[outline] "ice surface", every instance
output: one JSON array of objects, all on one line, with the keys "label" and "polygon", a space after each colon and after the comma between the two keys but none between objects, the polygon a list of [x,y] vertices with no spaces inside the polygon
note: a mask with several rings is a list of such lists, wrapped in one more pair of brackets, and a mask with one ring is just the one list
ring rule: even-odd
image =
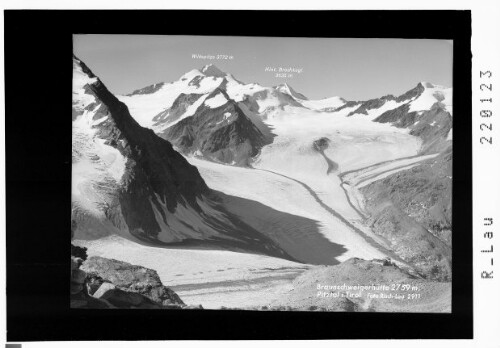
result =
[{"label": "ice surface", "polygon": [[209,99],[206,99],[204,103],[209,107],[212,108],[216,108],[221,106],[227,103],[228,101],[225,96],[221,93],[218,93],[213,97]]},{"label": "ice surface", "polygon": [[237,307],[268,304],[272,299],[284,294],[291,289],[291,279],[310,267],[306,265],[268,256],[222,250],[189,249],[183,248],[165,248],[145,245],[132,237],[130,239],[114,235],[99,239],[86,241],[82,240],[73,241],[78,245],[87,247],[89,256],[99,256],[116,259],[156,270],[163,284],[174,289],[187,304],[202,304],[204,308]]},{"label": "ice surface", "polygon": [[337,108],[345,104],[345,102],[342,98],[335,96],[336,97],[332,97],[319,100],[300,100],[300,103],[306,107],[312,109],[316,110],[320,110],[326,108]]},{"label": "ice surface", "polygon": [[[260,233],[266,233],[265,225],[272,221],[273,237],[282,239],[280,243],[284,243],[286,238],[293,238],[297,248],[304,249],[296,252],[308,258],[335,257],[336,262],[343,261],[351,257],[372,258],[384,257],[385,253],[381,250],[365,241],[362,235],[355,231],[341,219],[332,214],[331,209],[322,201],[323,196],[307,189],[304,184],[292,178],[264,170],[230,166],[197,159],[192,157],[188,161],[197,167],[209,187],[229,195],[260,203],[270,208],[266,214],[252,217],[255,220],[245,219],[245,214],[251,214],[247,206],[239,207],[232,205],[231,210],[240,211],[239,217],[243,217],[245,222],[253,226],[259,226]],[[335,244],[342,245],[346,250],[338,255],[318,255],[322,250],[317,244],[315,248],[304,248],[305,245],[310,245],[315,233],[319,232],[327,240]],[[281,212],[304,218],[304,220],[317,221],[319,230],[315,232],[310,225],[296,226],[298,220],[288,218],[286,214],[280,214],[276,212]],[[282,234],[276,231],[283,230]],[[257,220],[262,220],[262,224]]]}]

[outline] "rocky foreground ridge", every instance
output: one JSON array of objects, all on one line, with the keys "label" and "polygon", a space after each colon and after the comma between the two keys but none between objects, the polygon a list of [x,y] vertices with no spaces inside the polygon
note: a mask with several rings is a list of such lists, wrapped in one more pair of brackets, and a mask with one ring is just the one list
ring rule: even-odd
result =
[{"label": "rocky foreground ridge", "polygon": [[202,306],[187,306],[174,291],[163,285],[156,271],[143,267],[116,260],[99,257],[86,258],[85,248],[73,247],[73,252],[71,258],[71,285],[70,290],[71,308],[94,309],[114,309],[118,308],[133,309],[202,309]]},{"label": "rocky foreground ridge", "polygon": [[269,309],[286,309],[291,308],[295,310],[366,312],[451,312],[451,283],[430,281],[399,267],[389,260],[365,260],[357,258],[352,258],[334,266],[320,266],[305,272],[294,280],[292,291],[270,304]]}]

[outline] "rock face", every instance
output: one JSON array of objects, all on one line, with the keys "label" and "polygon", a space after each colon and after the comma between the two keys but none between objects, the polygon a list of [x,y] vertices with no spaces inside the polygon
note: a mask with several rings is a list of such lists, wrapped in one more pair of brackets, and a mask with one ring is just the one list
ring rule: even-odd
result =
[{"label": "rock face", "polygon": [[289,95],[295,99],[304,100],[308,100],[308,98],[303,95],[304,94],[299,93],[292,88],[291,86],[286,83],[284,83],[275,87],[275,89],[281,92]]},{"label": "rock face", "polygon": [[421,112],[409,112],[409,105],[405,104],[395,109],[387,111],[382,114],[374,120],[375,122],[386,123],[391,123],[395,126],[401,128],[410,128],[410,134],[420,137],[423,141],[422,147],[420,151],[421,154],[426,154],[440,152],[447,149],[451,145],[451,141],[447,137],[452,128],[453,122],[451,114],[444,109],[440,104],[436,102],[430,110]]},{"label": "rock face", "polygon": [[[395,100],[394,96],[388,95],[390,96],[386,96],[376,99],[371,99],[367,101],[361,102],[361,103],[355,110],[350,112],[347,116],[351,116],[357,114],[361,114],[368,115],[368,111],[372,109],[376,109],[382,107],[386,102],[391,100]],[[351,106],[355,106],[352,104],[347,104],[344,106]]]},{"label": "rock face", "polygon": [[[217,89],[206,98],[205,103],[198,108],[195,115],[185,118],[163,132],[161,136],[170,141],[183,152],[190,153],[196,153],[221,162],[242,165],[248,164],[251,158],[257,155],[261,147],[267,143],[264,135],[246,115],[236,102],[230,99],[226,92],[221,89]],[[217,104],[215,106],[207,105],[207,101],[220,98],[222,106]]]},{"label": "rock face", "polygon": [[451,204],[452,186],[452,156],[451,148],[434,158],[424,161],[420,164],[410,169],[401,171],[366,186],[361,189],[366,199],[365,207],[370,214],[369,222],[374,232],[386,238],[391,244],[392,249],[405,260],[412,263],[424,274],[431,279],[444,280],[451,280],[452,208]]},{"label": "rock face", "polygon": [[140,309],[179,309],[188,308],[174,292],[162,285],[155,271],[141,267],[114,260],[93,257],[85,261],[84,266],[80,267],[82,261],[72,257],[71,296],[70,308],[91,309],[113,309],[117,308]]},{"label": "rock face", "polygon": [[[290,308],[302,310],[350,311],[395,312],[451,312],[451,284],[431,282],[414,275],[386,260],[365,260],[357,258],[353,258],[334,266],[322,266],[305,272],[293,282],[294,289],[285,296],[270,304],[270,308]],[[362,288],[358,286],[376,286],[372,288]],[[411,294],[417,294],[410,298]]]},{"label": "rock face", "polygon": [[158,83],[151,85],[134,91],[127,96],[130,96],[144,94],[151,94],[157,91],[162,88],[165,83]]},{"label": "rock face", "polygon": [[[117,184],[116,195],[124,221],[131,233],[144,238],[155,238],[161,229],[155,215],[155,209],[161,212],[164,205],[169,212],[173,212],[179,203],[189,204],[197,209],[196,200],[209,190],[196,168],[192,166],[178,153],[172,148],[171,144],[155,135],[153,131],[142,127],[131,117],[126,106],[115,98],[85,65],[75,58],[74,63],[76,71],[80,71],[84,78],[93,82],[84,84],[82,93],[89,101],[79,104],[83,98],[75,98],[74,109],[80,123],[88,122],[88,129],[74,126],[73,163],[89,161],[100,163],[106,161],[105,155],[112,155],[121,159],[111,163],[112,170],[121,174],[120,178],[113,183],[107,182],[108,186]],[[104,153],[100,157],[96,150],[83,148],[91,142],[95,142],[111,154]],[[117,202],[110,201],[108,209]],[[78,143],[80,138],[84,144]]]},{"label": "rock face", "polygon": [[[163,285],[156,271],[143,267],[116,260],[93,256],[86,260],[82,266],[82,270],[86,272],[89,278],[93,278],[93,283],[95,283],[99,277],[103,283],[111,283],[117,288],[126,291],[140,294],[148,298],[157,304],[166,305],[174,304],[181,305],[185,305],[176,293]],[[102,285],[96,290],[97,291],[102,288]]]},{"label": "rock face", "polygon": [[319,139],[314,141],[313,143],[313,147],[316,151],[320,152],[323,151],[329,147],[330,142],[331,142],[329,138],[325,137],[323,137]]},{"label": "rock face", "polygon": [[[95,299],[88,294],[86,284],[86,273],[82,270],[80,268],[82,264],[87,258],[86,249],[72,245],[71,252],[70,294],[70,308],[85,308],[98,309],[111,308],[109,303]],[[76,226],[73,222],[72,227],[72,234]]]},{"label": "rock face", "polygon": [[70,308],[79,308],[98,309],[102,309],[113,308],[108,302],[99,300],[94,298],[88,294],[85,284],[86,274],[85,272],[79,269],[82,260],[72,257],[71,260],[71,268],[70,291]]},{"label": "rock face", "polygon": [[164,307],[175,308],[181,308],[186,305],[175,292],[163,285],[156,271],[143,267],[116,260],[93,256],[86,260],[82,266],[82,270],[86,272],[88,293],[97,298],[103,299],[120,308],[128,306],[154,308],[160,308]]},{"label": "rock face", "polygon": [[[156,271],[142,267],[115,260],[98,257],[87,258],[87,249],[72,245],[71,256],[70,301],[70,308],[108,309],[112,308],[177,309],[188,308],[175,292],[162,284]],[[72,226],[72,234],[77,226],[73,221]]]},{"label": "rock face", "polygon": [[[421,138],[423,142],[420,154],[426,154],[440,152],[447,149],[451,144],[448,134],[452,128],[453,122],[451,112],[448,108],[449,107],[451,91],[443,87],[437,86],[427,83],[419,83],[416,87],[399,96],[387,95],[380,98],[371,99],[367,101],[350,101],[338,108],[329,111],[336,112],[348,108],[356,108],[347,114],[348,117],[356,115],[366,115],[373,110],[381,109],[380,113],[373,120],[374,122],[385,123],[390,123],[396,127],[401,128],[409,128],[410,134]],[[384,108],[387,102],[391,102],[394,104],[384,110]]]}]

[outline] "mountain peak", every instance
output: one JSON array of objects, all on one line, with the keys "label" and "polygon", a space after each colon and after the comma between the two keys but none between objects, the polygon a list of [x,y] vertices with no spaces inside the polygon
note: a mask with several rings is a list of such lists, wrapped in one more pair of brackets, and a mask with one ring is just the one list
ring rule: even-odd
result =
[{"label": "mountain peak", "polygon": [[425,88],[434,88],[437,86],[433,84],[428,82],[422,81],[417,84]]},{"label": "mountain peak", "polygon": [[280,84],[273,88],[283,93],[287,94],[297,99],[307,100],[307,98],[303,95],[302,94],[295,91],[289,84],[285,82]]},{"label": "mountain peak", "polygon": [[201,70],[201,71],[205,76],[216,77],[225,77],[227,74],[222,71],[214,65],[212,64],[208,64],[210,65],[205,65]]},{"label": "mountain peak", "polygon": [[[87,66],[80,59],[73,55],[73,91],[79,91],[83,89],[87,85],[96,84],[99,80]],[[77,99],[82,97],[81,94]]]},{"label": "mountain peak", "polygon": [[445,86],[432,83],[423,81],[419,82],[419,83],[423,88],[428,89],[449,89],[450,87]]}]

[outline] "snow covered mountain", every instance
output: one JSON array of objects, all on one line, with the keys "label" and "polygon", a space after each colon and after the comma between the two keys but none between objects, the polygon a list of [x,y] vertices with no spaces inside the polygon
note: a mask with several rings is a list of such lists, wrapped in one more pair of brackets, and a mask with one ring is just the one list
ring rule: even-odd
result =
[{"label": "snow covered mountain", "polygon": [[89,69],[84,63],[75,57],[73,61],[73,143],[72,190],[73,218],[77,221],[78,229],[75,234],[75,239],[93,239],[114,234],[162,245],[176,243],[200,245],[213,244],[220,246],[228,245],[246,250],[282,257],[290,257],[272,241],[226,210],[221,197],[209,189],[196,168],[188,163],[172,146],[169,142],[160,138],[151,130],[140,126],[131,116],[126,105],[120,102]]},{"label": "snow covered mountain", "polygon": [[196,116],[186,117],[159,134],[169,140],[184,153],[194,152],[195,154],[221,162],[234,164],[245,165],[249,164],[249,159],[257,155],[261,147],[271,141],[243,111],[245,105],[239,105],[231,99],[223,89],[217,88],[205,98],[204,102],[196,111]]},{"label": "snow covered mountain", "polygon": [[[266,121],[287,113],[294,114],[311,111],[347,117],[364,117],[374,122],[387,123],[405,129],[424,140],[421,153],[430,153],[444,149],[451,143],[452,113],[451,89],[423,82],[400,96],[389,95],[365,101],[347,101],[340,97],[332,97],[319,100],[310,100],[286,83],[270,88],[254,83],[246,84],[237,80],[230,74],[224,72],[213,65],[208,65],[199,70],[195,69],[182,76],[179,80],[169,83],[158,83],[118,98],[128,106],[133,116],[142,126],[151,128],[160,136],[170,141],[185,154],[196,154],[208,159],[230,164],[247,165],[251,163],[262,147],[272,142],[274,136]],[[221,134],[232,139],[221,141]]]},{"label": "snow covered mountain", "polygon": [[283,83],[275,87],[275,89],[281,92],[289,95],[295,99],[296,100],[308,101],[308,98],[301,94],[297,92],[287,83]]}]

